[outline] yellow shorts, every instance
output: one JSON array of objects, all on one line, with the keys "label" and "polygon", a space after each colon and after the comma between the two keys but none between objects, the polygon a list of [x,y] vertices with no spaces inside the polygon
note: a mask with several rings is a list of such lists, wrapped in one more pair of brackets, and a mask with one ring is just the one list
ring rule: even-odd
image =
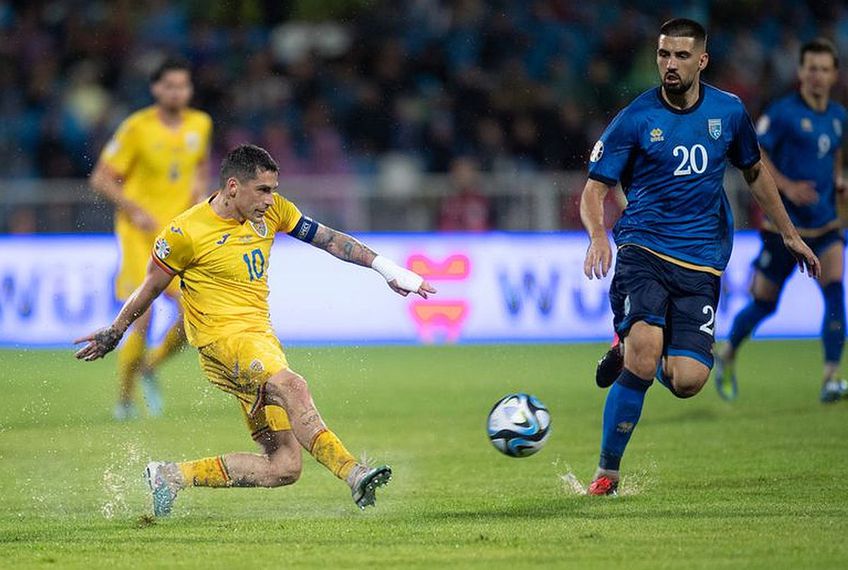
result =
[{"label": "yellow shorts", "polygon": [[[156,234],[150,234],[133,229],[126,229],[115,232],[120,250],[120,267],[116,278],[115,287],[117,299],[126,300],[134,290],[141,285],[145,277],[152,253],[153,244],[155,240]],[[178,298],[180,293],[179,286],[179,278],[174,278],[164,293],[173,298]]]},{"label": "yellow shorts", "polygon": [[288,416],[282,407],[265,404],[264,387],[267,380],[276,373],[289,368],[286,358],[279,340],[270,333],[242,333],[222,338],[199,349],[201,367],[211,383],[236,397],[240,404],[247,424],[254,440],[268,430],[275,431],[290,430],[291,426]]}]

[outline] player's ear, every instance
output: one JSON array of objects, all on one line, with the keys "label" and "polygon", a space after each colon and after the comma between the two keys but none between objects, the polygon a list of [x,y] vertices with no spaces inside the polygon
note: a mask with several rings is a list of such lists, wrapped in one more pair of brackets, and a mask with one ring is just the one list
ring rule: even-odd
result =
[{"label": "player's ear", "polygon": [[702,53],[699,59],[699,71],[702,71],[706,68],[709,61],[709,56],[707,52],[703,52],[705,53]]},{"label": "player's ear", "polygon": [[234,177],[227,178],[226,187],[227,195],[232,198],[235,198],[238,190],[239,184],[238,180]]}]

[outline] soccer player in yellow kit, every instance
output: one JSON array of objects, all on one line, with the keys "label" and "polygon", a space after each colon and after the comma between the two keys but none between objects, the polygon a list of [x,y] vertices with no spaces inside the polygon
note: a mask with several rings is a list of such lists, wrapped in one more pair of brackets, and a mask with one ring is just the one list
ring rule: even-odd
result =
[{"label": "soccer player in yellow kit", "polygon": [[150,462],[145,472],[152,494],[155,515],[169,515],[178,492],[186,487],[275,487],[294,483],[301,474],[301,447],[350,487],[355,503],[361,508],[375,503],[375,490],[389,481],[392,472],[388,466],[373,468],[357,462],[334,433],[327,428],[314,404],[305,380],[291,369],[270,324],[267,275],[274,236],[282,232],[324,250],[342,260],[375,269],[385,278],[392,290],[406,297],[411,291],[425,298],[436,291],[420,276],[377,254],[355,239],[302,215],[296,206],[274,192],[278,185],[278,166],[263,148],[243,144],[229,153],[221,166],[221,189],[208,200],[189,209],[167,224],[157,237],[144,283],[132,293],[112,325],[77,341],[88,343],[75,354],[78,359],[95,360],[113,350],[127,329],[171,283],[174,276],[180,277],[188,341],[199,349],[201,366],[211,383],[238,398],[252,435],[264,453],[236,453],[180,463]]},{"label": "soccer player in yellow kit", "polygon": [[[170,220],[204,197],[208,189],[208,160],[212,123],[207,113],[187,107],[192,95],[191,71],[186,62],[169,59],[162,63],[151,76],[151,89],[155,104],[135,112],[122,123],[104,150],[91,176],[91,185],[94,190],[114,203],[117,209],[115,228],[121,255],[120,267],[116,281],[116,295],[124,301],[144,279],[150,251],[157,233]],[[158,348],[146,355],[146,339],[151,317],[148,311],[138,319],[131,333],[119,351],[118,364],[120,384],[119,400],[114,413],[117,420],[130,419],[136,415],[133,399],[136,378],[141,372],[145,397],[150,415],[161,415],[162,401],[154,373],[158,365],[183,345],[185,338],[181,317],[171,328]],[[180,296],[176,283],[165,292],[174,300]]]}]

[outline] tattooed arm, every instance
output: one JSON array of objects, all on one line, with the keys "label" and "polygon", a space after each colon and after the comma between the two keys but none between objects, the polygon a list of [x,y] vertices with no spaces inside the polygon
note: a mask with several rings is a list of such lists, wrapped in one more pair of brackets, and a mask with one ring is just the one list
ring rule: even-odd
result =
[{"label": "tattooed arm", "polygon": [[374,260],[377,256],[375,252],[354,238],[346,234],[333,229],[322,224],[318,224],[318,228],[311,242],[313,246],[326,251],[332,255],[342,260],[366,267],[371,267]]},{"label": "tattooed arm", "polygon": [[316,229],[312,232],[292,232],[297,237],[302,233],[305,241],[320,249],[324,250],[341,260],[363,266],[372,268],[383,276],[392,290],[403,296],[413,293],[417,294],[424,298],[437,291],[417,274],[403,267],[399,266],[389,259],[379,255],[358,240],[348,235],[318,223]]}]

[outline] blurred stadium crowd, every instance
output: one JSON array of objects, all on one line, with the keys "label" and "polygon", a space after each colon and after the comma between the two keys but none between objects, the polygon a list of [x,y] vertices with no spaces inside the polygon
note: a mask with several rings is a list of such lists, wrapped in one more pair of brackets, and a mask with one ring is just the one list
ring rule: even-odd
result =
[{"label": "blurred stadium crowd", "polygon": [[[215,123],[214,163],[225,149],[248,140],[268,147],[286,175],[375,173],[386,154],[407,156],[423,172],[447,172],[457,157],[472,157],[485,172],[582,170],[591,144],[617,109],[657,81],[654,53],[658,24],[672,16],[690,17],[708,23],[711,61],[705,80],[741,95],[753,116],[772,98],[793,87],[799,43],[819,34],[834,38],[843,56],[848,52],[848,8],[843,2],[654,0],[586,2],[569,1],[410,0],[403,2],[352,0],[249,0],[207,3],[201,0],[0,1],[0,175],[7,179],[77,178],[86,176],[115,126],[132,111],[149,103],[147,74],[166,53],[186,56],[195,67],[195,105],[211,114]],[[834,98],[844,102],[846,87],[843,80]]]}]

